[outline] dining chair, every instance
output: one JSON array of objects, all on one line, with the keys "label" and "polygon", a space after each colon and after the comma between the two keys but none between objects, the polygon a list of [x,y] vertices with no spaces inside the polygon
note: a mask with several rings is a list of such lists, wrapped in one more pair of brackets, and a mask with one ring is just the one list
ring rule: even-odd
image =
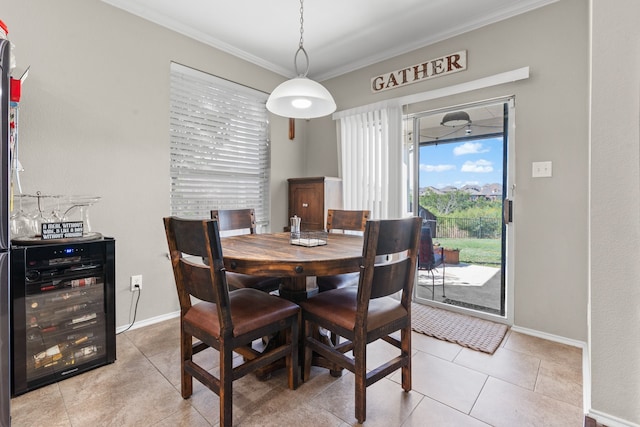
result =
[{"label": "dining chair", "polygon": [[[355,232],[362,234],[365,229],[366,223],[370,216],[370,210],[342,210],[328,209],[326,228],[328,232]],[[322,276],[315,278],[319,293],[329,290],[342,288],[348,286],[354,286],[358,284],[359,272],[327,276]]]},{"label": "dining chair", "polygon": [[[421,221],[419,216],[405,219],[371,220],[367,222],[364,237],[362,263],[358,285],[324,292],[300,303],[305,330],[304,351],[304,381],[309,380],[312,352],[315,352],[334,364],[355,373],[355,417],[360,424],[366,420],[366,388],[400,368],[402,372],[402,388],[407,392],[411,390],[411,300],[416,268]],[[367,371],[367,358],[366,345],[381,338],[400,350],[400,355],[376,368]],[[319,326],[347,339],[340,344],[334,346],[317,338],[314,332]],[[400,330],[400,340],[390,334]],[[400,296],[391,296],[401,291]],[[351,350],[352,356],[346,355]]]},{"label": "dining chair", "polygon": [[437,267],[442,266],[442,296],[446,298],[445,291],[445,263],[444,248],[440,247],[434,248],[431,231],[430,227],[424,223],[423,224],[421,229],[418,262],[418,269],[427,271],[427,273],[431,276],[432,284],[432,299],[435,299],[435,276],[434,271]]},{"label": "dining chair", "polygon": [[[298,327],[299,307],[294,303],[252,288],[243,288],[229,293],[217,221],[180,219],[175,217],[166,217],[164,223],[180,306],[181,395],[185,400],[193,394],[193,377],[218,395],[220,399],[220,426],[232,426],[232,382],[285,357],[288,372],[288,387],[296,390],[299,380],[298,347]],[[219,353],[219,377],[215,376],[194,360],[193,355],[209,348],[215,348]],[[251,349],[251,342],[266,335],[284,332],[285,339],[279,346],[263,353]],[[243,356],[245,362],[238,365],[234,352]],[[200,301],[194,303],[192,297]]]},{"label": "dining chair", "polygon": [[[220,233],[223,235],[252,234],[256,234],[256,228],[255,213],[254,209],[248,208],[247,209],[211,210],[211,218],[218,221]],[[277,277],[267,277],[255,276],[231,272],[227,272],[227,282],[231,290],[246,288],[255,288],[267,292],[271,292],[277,290],[282,280]]]}]

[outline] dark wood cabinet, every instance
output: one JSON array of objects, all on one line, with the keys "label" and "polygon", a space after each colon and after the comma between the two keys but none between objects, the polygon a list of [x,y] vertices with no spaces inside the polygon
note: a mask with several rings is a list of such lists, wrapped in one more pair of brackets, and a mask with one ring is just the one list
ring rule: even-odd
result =
[{"label": "dark wood cabinet", "polygon": [[342,182],[340,178],[328,177],[309,177],[305,178],[292,178],[288,179],[289,190],[288,203],[288,211],[289,217],[296,215],[301,218],[301,230],[322,230],[325,228],[327,212],[328,209],[343,209],[343,201]]}]

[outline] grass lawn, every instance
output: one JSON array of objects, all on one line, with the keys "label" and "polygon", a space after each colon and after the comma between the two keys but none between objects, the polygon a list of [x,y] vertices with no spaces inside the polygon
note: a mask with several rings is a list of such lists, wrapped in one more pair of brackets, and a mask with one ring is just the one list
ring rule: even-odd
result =
[{"label": "grass lawn", "polygon": [[442,238],[434,238],[434,244],[438,243],[445,248],[450,249],[460,249],[460,262],[493,266],[499,266],[501,258],[501,241],[498,239],[464,239]]}]

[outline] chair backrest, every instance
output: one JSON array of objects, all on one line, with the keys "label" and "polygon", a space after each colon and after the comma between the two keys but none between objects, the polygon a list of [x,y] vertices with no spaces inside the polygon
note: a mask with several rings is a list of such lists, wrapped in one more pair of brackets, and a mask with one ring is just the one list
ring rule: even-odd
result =
[{"label": "chair backrest", "polygon": [[256,234],[255,210],[251,208],[245,209],[213,210],[211,212],[211,218],[217,220],[220,232],[227,232],[236,231],[244,233]]},{"label": "chair backrest", "polygon": [[[223,257],[219,234],[217,220],[204,220],[182,219],[175,217],[165,217],[164,223],[177,290],[181,308],[183,315],[191,306],[191,296],[203,301],[215,303],[217,307],[222,330],[232,327],[229,309],[229,297],[223,263]],[[201,262],[202,258],[214,261],[207,264]]]},{"label": "chair backrest", "polygon": [[363,232],[365,231],[366,223],[370,216],[370,210],[342,210],[328,209],[327,214],[327,221],[326,228],[329,232],[338,230],[347,231],[356,231]]},{"label": "chair backrest", "polygon": [[433,241],[430,227],[424,223],[421,228],[419,249],[418,266],[419,269],[430,270],[435,267],[435,252],[433,246]]},{"label": "chair backrest", "polygon": [[367,221],[364,235],[363,252],[363,265],[361,269],[358,293],[358,316],[366,317],[368,310],[368,300],[387,296],[402,291],[401,302],[406,309],[410,303],[416,270],[420,231],[422,220],[419,216],[410,218]]}]

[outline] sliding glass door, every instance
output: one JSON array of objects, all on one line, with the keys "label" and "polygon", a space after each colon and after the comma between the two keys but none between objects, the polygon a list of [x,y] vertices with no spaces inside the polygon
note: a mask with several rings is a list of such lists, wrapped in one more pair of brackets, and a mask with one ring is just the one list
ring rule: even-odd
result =
[{"label": "sliding glass door", "polygon": [[514,112],[513,99],[501,99],[405,116],[405,135],[413,167],[410,175],[410,210],[423,218],[425,227],[429,229],[434,247],[434,254],[444,254],[444,265],[431,266],[428,262],[422,262],[415,291],[415,300],[420,303],[444,305],[461,310],[471,310],[490,316],[507,316],[508,271],[513,260],[509,257],[512,233],[509,228],[511,201],[513,196],[511,130]]}]

